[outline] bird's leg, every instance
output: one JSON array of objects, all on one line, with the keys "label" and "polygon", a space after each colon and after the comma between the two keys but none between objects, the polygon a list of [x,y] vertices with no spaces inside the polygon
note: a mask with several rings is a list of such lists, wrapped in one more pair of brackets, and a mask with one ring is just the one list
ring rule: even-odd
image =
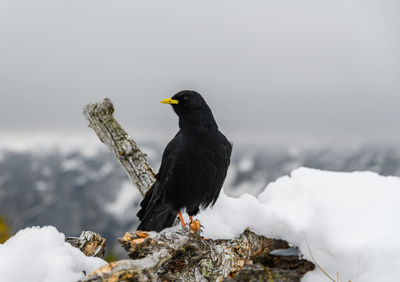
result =
[{"label": "bird's leg", "polygon": [[183,219],[181,212],[179,211],[178,215],[182,226],[183,227],[187,226],[186,225],[186,224]]}]

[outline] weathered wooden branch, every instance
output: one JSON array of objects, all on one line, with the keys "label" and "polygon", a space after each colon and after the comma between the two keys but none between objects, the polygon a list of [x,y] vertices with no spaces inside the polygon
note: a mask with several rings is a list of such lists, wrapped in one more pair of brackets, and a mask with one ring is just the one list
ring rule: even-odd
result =
[{"label": "weathered wooden branch", "polygon": [[[258,235],[246,229],[239,237],[231,240],[205,240],[198,234],[178,226],[164,230],[159,233],[138,231],[134,233],[127,233],[119,241],[127,251],[132,260],[124,260],[113,262],[91,273],[81,281],[152,281],[156,280],[165,281],[220,281],[227,277],[234,277],[244,266],[260,256],[277,264],[281,260],[272,258],[269,254],[270,250],[288,248],[286,241],[271,239]],[[110,99],[105,99],[101,102],[88,105],[84,108],[84,114],[100,139],[115,155],[133,183],[140,191],[143,196],[155,181],[155,175],[147,161],[146,157],[140,150],[135,143],[115,120],[112,116],[114,109]],[[306,272],[313,269],[313,264],[300,259],[296,256],[294,264],[288,264],[293,268],[299,268],[295,275],[295,279],[285,280],[274,280],[277,281],[297,281]],[[264,272],[269,274],[267,278],[271,280],[271,272]]]},{"label": "weathered wooden branch", "polygon": [[73,246],[80,249],[86,256],[91,256],[103,258],[106,244],[106,239],[102,237],[98,234],[91,231],[83,231],[80,236],[81,237],[68,237],[64,240],[69,243]]},{"label": "weathered wooden branch", "polygon": [[155,181],[155,174],[149,164],[146,157],[138,147],[134,141],[125,131],[113,117],[114,108],[111,100],[107,98],[100,102],[88,105],[84,107],[83,113],[89,122],[89,126],[93,129],[99,138],[114,154],[129,177],[134,186],[138,188],[143,196]]},{"label": "weathered wooden branch", "polygon": [[177,226],[158,233],[154,232],[144,232],[126,233],[124,237],[119,240],[133,261],[122,261],[111,264],[97,270],[89,275],[85,281],[115,281],[122,273],[126,279],[152,280],[169,281],[220,281],[227,277],[234,277],[250,259],[258,255],[277,249],[288,248],[288,243],[282,240],[270,239],[256,234],[247,229],[238,237],[231,240],[205,240],[198,234]]},{"label": "weathered wooden branch", "polygon": [[[159,280],[164,281],[180,280],[187,281],[200,281],[204,280],[219,281],[229,276],[234,277],[251,258],[263,252],[268,252],[274,249],[288,248],[286,241],[271,239],[257,235],[249,230],[245,230],[239,237],[231,240],[206,240],[197,233],[193,233],[187,229],[183,229],[177,226],[173,230],[167,230],[161,233],[149,232],[148,237],[144,238],[146,233],[139,232],[133,233],[127,233],[119,240],[131,258],[136,259],[152,257],[154,261],[159,260],[157,265]],[[163,251],[163,255],[159,254]]]}]

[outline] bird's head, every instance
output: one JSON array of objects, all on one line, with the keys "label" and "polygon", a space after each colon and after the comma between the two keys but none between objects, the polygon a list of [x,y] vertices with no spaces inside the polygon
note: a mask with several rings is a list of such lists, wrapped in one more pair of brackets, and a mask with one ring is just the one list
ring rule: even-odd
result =
[{"label": "bird's head", "polygon": [[190,113],[192,113],[198,110],[209,109],[205,101],[201,95],[195,91],[184,90],[177,93],[170,98],[165,99],[160,102],[166,104],[171,104],[174,110],[179,117],[183,117]]}]

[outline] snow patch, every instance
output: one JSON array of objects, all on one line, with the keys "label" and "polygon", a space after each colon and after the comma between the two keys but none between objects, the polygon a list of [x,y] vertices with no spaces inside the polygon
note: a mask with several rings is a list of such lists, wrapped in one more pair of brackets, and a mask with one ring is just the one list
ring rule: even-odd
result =
[{"label": "snow patch", "polygon": [[[400,277],[400,228],[399,220],[400,214],[400,177],[386,177],[370,172],[355,172],[351,173],[331,172],[305,168],[299,168],[288,176],[282,177],[267,186],[263,192],[257,197],[245,193],[238,198],[228,197],[223,191],[213,209],[202,212],[199,217],[204,228],[204,236],[210,238],[231,238],[241,233],[247,227],[259,234],[270,237],[283,239],[298,247],[307,260],[313,261],[307,246],[309,245],[313,256],[321,267],[334,278],[338,272],[342,281],[398,281]],[[305,275],[302,281],[324,281],[328,278],[317,269]]]},{"label": "snow patch", "polygon": [[91,157],[98,153],[103,147],[102,143],[98,141],[94,134],[76,134],[76,132],[69,134],[65,132],[63,133],[58,132],[56,133],[51,132],[47,133],[42,132],[37,134],[9,133],[4,133],[0,134],[0,151],[4,150],[18,152],[39,152],[51,150],[57,150],[65,154],[76,151],[78,149],[81,154],[87,157]]},{"label": "snow patch", "polygon": [[43,167],[42,171],[42,175],[46,177],[47,177],[51,176],[52,172],[52,169],[48,166],[44,166],[46,167]]},{"label": "snow patch", "polygon": [[35,184],[35,189],[40,192],[44,192],[48,190],[49,188],[49,186],[47,182],[43,181],[37,181]]},{"label": "snow patch", "polygon": [[81,159],[77,159],[78,158],[74,159],[68,159],[62,162],[61,166],[62,170],[66,171],[70,171],[79,170],[84,167],[83,161]]},{"label": "snow patch", "polygon": [[238,168],[240,172],[247,172],[253,169],[254,165],[254,161],[253,158],[249,157],[247,157],[243,159],[239,162]]},{"label": "snow patch", "polygon": [[137,188],[132,187],[132,184],[128,181],[124,181],[118,193],[116,198],[114,202],[109,203],[105,206],[105,210],[110,214],[117,218],[122,219],[129,219],[136,213],[132,210],[138,206],[134,205],[135,201],[139,201],[143,198]]},{"label": "snow patch", "polygon": [[64,234],[58,232],[56,228],[52,226],[46,226],[44,227],[32,227],[21,230],[15,235],[3,244],[0,244],[0,265],[1,281],[8,282],[12,282],[16,281],[23,282],[51,282],[55,281],[64,282],[69,282],[76,281],[84,276],[83,271],[89,273],[107,263],[103,260],[95,257],[87,257],[78,249],[65,242],[65,238]]},{"label": "snow patch", "polygon": [[110,162],[103,164],[99,171],[99,175],[103,178],[107,176],[113,171],[114,167],[115,166],[111,163]]}]

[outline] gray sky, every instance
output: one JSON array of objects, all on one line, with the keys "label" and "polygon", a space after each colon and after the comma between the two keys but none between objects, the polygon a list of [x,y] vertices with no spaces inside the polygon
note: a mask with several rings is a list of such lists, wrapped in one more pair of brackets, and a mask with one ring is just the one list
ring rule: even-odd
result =
[{"label": "gray sky", "polygon": [[42,0],[1,0],[0,8],[0,133],[50,131],[87,131],[81,112],[82,105],[108,97],[116,104],[118,121],[132,129],[144,129],[156,132],[174,132],[177,127],[177,120],[170,107],[158,102],[183,89],[194,89],[203,94],[213,110],[218,123],[227,135],[245,131],[278,136],[332,136],[336,138],[400,138],[400,4],[399,0],[387,1],[350,0],[336,1],[164,1]]}]

